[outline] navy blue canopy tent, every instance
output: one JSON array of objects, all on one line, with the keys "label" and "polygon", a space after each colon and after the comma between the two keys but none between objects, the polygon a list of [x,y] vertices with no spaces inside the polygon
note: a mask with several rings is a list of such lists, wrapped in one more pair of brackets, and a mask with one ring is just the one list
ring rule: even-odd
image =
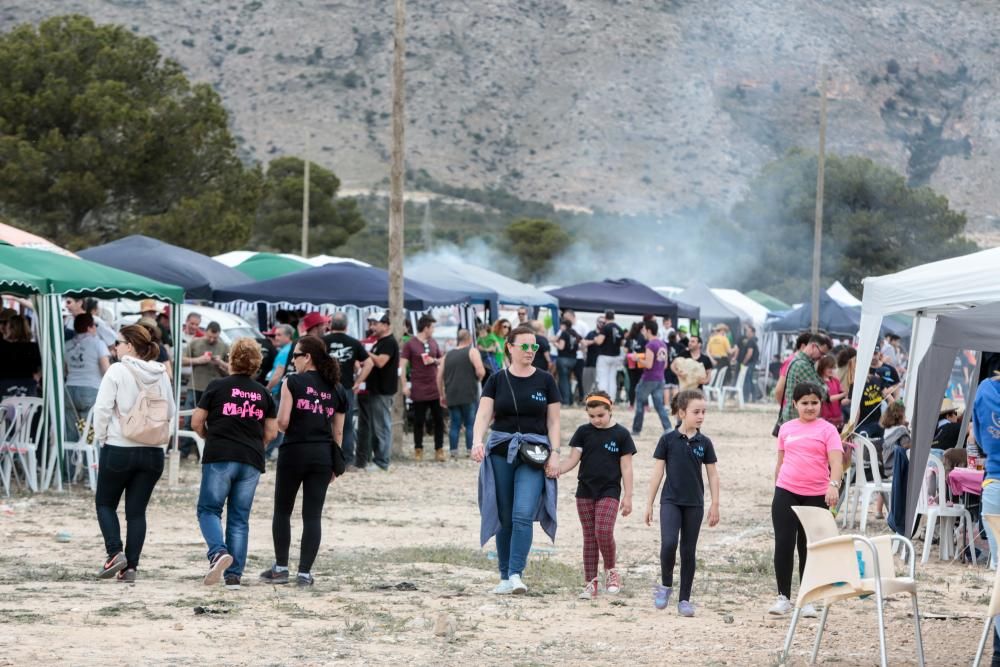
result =
[{"label": "navy blue canopy tent", "polygon": [[[835,335],[854,337],[859,330],[861,315],[860,308],[843,305],[821,291],[818,327],[825,332]],[[808,330],[811,325],[812,303],[806,303],[786,313],[783,317],[767,323],[766,328],[770,332],[792,334]],[[882,334],[895,333],[908,339],[910,332],[903,324],[883,321]]]},{"label": "navy blue canopy tent", "polygon": [[[264,281],[247,283],[244,276],[244,284],[229,288],[215,290],[213,300],[217,302],[278,303],[367,307],[388,307],[389,280],[387,271],[374,267],[357,265],[350,263],[337,263],[300,271]],[[437,306],[447,306],[470,302],[470,296],[463,291],[438,288],[410,279],[404,279],[404,307],[409,310],[422,311]]]},{"label": "navy blue canopy tent", "polygon": [[653,314],[661,317],[699,319],[699,309],[684,303],[667,298],[646,285],[631,279],[609,279],[599,282],[587,282],[547,291],[558,299],[560,307],[587,312],[600,312],[610,309],[620,314],[635,315]]},{"label": "navy blue canopy tent", "polygon": [[214,289],[236,286],[247,282],[247,275],[202,254],[141,235],[134,235],[78,252],[79,256],[90,261],[150,278],[162,282],[182,287],[188,299],[209,300]]}]

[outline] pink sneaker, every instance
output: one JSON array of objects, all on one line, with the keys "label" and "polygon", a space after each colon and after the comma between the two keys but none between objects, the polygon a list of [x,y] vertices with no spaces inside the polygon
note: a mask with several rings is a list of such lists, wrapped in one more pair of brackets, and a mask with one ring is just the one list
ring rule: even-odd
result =
[{"label": "pink sneaker", "polygon": [[620,574],[616,568],[613,568],[606,571],[605,578],[605,586],[607,594],[617,594],[621,591],[622,583]]}]

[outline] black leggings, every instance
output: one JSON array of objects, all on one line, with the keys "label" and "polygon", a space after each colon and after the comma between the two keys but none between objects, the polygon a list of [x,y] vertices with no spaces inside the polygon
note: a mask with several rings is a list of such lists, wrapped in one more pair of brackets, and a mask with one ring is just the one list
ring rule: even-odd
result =
[{"label": "black leggings", "polygon": [[678,601],[689,601],[696,567],[696,547],[704,512],[704,506],[681,506],[665,503],[660,505],[661,549],[660,555],[661,565],[661,584],[672,588],[674,570],[679,537],[681,560],[681,583]]},{"label": "black leggings", "polygon": [[309,573],[319,550],[322,532],[322,512],[328,487],[332,476],[332,466],[320,464],[302,462],[295,451],[295,447],[288,448],[287,443],[280,448],[275,481],[275,501],[272,528],[276,565],[287,567],[291,540],[291,517],[299,487],[303,490],[302,511],[303,527],[300,548],[298,572]]},{"label": "black leggings", "polygon": [[98,474],[95,502],[98,522],[105,541],[107,555],[111,557],[122,551],[121,531],[117,511],[123,492],[125,496],[125,515],[128,529],[124,550],[128,568],[137,568],[146,535],[146,511],[152,492],[164,469],[164,450],[159,447],[128,447],[105,445],[100,450]]},{"label": "black leggings", "polygon": [[798,550],[799,562],[799,576],[801,581],[806,563],[807,549],[807,541],[806,534],[792,508],[794,506],[805,506],[826,508],[825,495],[813,496],[802,496],[776,486],[772,504],[772,520],[775,537],[774,564],[777,586],[779,594],[791,599],[791,585],[794,561],[794,552]]},{"label": "black leggings", "polygon": [[426,412],[430,410],[434,431],[434,442],[436,450],[443,449],[444,435],[444,427],[443,410],[438,399],[426,401],[414,401],[414,437],[415,449],[423,449],[423,438],[426,419]]}]

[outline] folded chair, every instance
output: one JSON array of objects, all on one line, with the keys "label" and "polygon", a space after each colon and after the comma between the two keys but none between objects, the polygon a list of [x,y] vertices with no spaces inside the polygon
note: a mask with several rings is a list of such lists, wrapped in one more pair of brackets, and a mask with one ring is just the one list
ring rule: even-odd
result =
[{"label": "folded chair", "polygon": [[[880,646],[880,665],[887,667],[883,599],[888,596],[903,593],[910,594],[912,602],[916,636],[918,664],[923,667],[924,657],[915,579],[915,553],[911,542],[900,535],[888,535],[871,538],[858,535],[839,535],[835,520],[828,509],[798,506],[793,508],[807,535],[807,561],[782,656],[787,662],[802,606],[820,600],[824,606],[811,657],[811,663],[815,663],[831,606],[835,602],[851,598],[873,595],[875,599]],[[895,577],[895,564],[892,552],[896,541],[907,547],[908,576]]]},{"label": "folded chair", "polygon": [[[854,445],[852,456],[852,464],[855,476],[852,484],[848,485],[846,507],[842,522],[843,527],[853,527],[860,510],[860,531],[866,532],[868,515],[873,497],[880,493],[885,499],[885,506],[888,513],[892,484],[891,477],[882,479],[880,472],[880,453],[873,441],[863,435],[856,433],[851,437]],[[866,459],[870,462],[872,481],[867,481],[864,464]]]},{"label": "folded chair", "polygon": [[[979,667],[993,624],[1000,612],[1000,568],[994,574],[994,580],[991,597],[989,605],[982,635],[972,667]],[[994,535],[1000,535],[1000,515],[983,514],[983,518],[986,522]]]}]

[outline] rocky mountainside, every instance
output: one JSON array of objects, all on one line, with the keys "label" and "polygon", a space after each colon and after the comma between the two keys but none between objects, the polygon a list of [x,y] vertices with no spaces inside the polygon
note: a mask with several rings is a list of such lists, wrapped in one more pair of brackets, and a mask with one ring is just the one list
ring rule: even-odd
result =
[{"label": "rocky mountainside", "polygon": [[[760,166],[793,146],[816,147],[818,121],[817,81],[821,62],[829,67],[829,150],[864,155],[904,172],[913,184],[930,184],[967,213],[980,237],[1000,233],[992,182],[1000,162],[1000,88],[995,64],[1000,53],[1000,5],[988,0],[796,0],[474,0],[409,0],[407,45],[408,165],[444,182],[479,187],[501,186],[523,197],[562,204],[632,212],[670,212],[703,205],[724,206],[737,199]],[[181,62],[194,80],[210,82],[223,96],[245,154],[264,161],[281,154],[307,155],[338,172],[347,187],[371,188],[388,174],[392,2],[337,0],[5,0],[0,10],[0,30],[60,13],[85,13],[100,22],[117,22],[156,39],[165,54]]]}]

